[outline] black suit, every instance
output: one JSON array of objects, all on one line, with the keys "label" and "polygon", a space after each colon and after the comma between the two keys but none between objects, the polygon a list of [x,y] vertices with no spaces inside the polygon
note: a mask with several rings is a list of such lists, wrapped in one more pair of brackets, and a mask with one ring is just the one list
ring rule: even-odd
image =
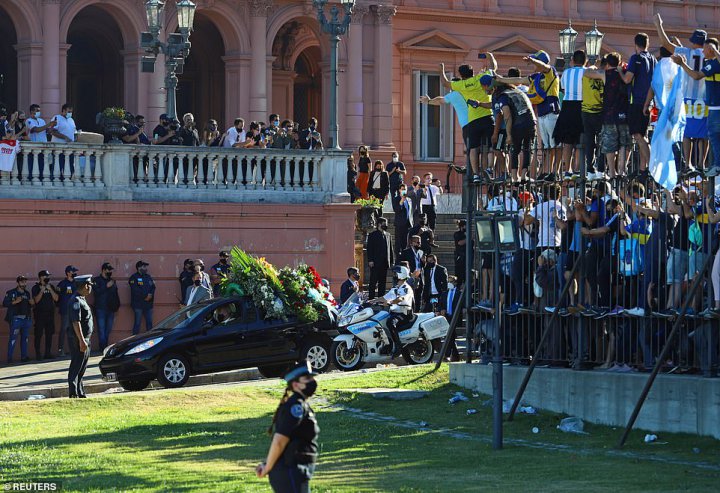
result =
[{"label": "black suit", "polygon": [[[389,193],[389,174],[385,171],[377,171],[373,170],[369,176],[369,180],[368,191],[369,195],[376,197],[383,202]],[[380,172],[379,188],[373,188],[373,185],[375,177]]]},{"label": "black suit", "polygon": [[370,279],[369,284],[369,297],[375,299],[376,287],[379,295],[384,295],[385,291],[387,272],[391,265],[393,265],[394,256],[392,242],[390,235],[386,232],[381,230],[376,230],[368,235],[367,246],[367,258],[369,263],[372,262]]},{"label": "black suit", "polygon": [[346,302],[357,290],[356,286],[349,278],[341,285],[340,298],[340,303],[342,304]]},{"label": "black suit", "polygon": [[438,298],[438,304],[440,299],[448,290],[448,275],[447,270],[445,267],[436,264],[434,268],[434,281],[437,294],[435,295],[431,294],[432,288],[432,282],[431,275],[432,269],[426,266],[423,272],[424,284],[426,288],[423,294],[423,299],[425,307],[424,310],[429,312],[434,310],[430,299]]},{"label": "black suit", "polygon": [[[402,251],[398,259],[398,263],[403,261],[407,261],[410,267],[411,274],[417,270],[423,270],[423,264],[421,260],[417,259],[416,254],[412,247],[409,247]],[[419,277],[415,279],[416,283],[413,287],[415,298],[415,303],[416,307],[422,307],[423,279],[422,272]]]},{"label": "black suit", "polygon": [[[457,308],[461,298],[461,290],[456,288],[451,291],[447,290],[440,296],[438,311],[446,310],[445,316],[448,320],[450,322]],[[449,357],[453,361],[459,361],[459,354],[457,346],[455,342],[456,336],[456,332],[454,332],[452,336],[452,342],[448,345],[445,357]],[[448,297],[451,296],[450,304],[452,311],[447,311],[448,305]]]},{"label": "black suit", "polygon": [[[407,199],[402,204],[400,201],[401,197],[398,195],[392,198],[395,215],[394,225],[395,229],[395,250],[398,254],[407,248],[407,243],[408,233],[413,224],[412,203],[411,199]],[[408,218],[408,208],[410,213]]]},{"label": "black suit", "polygon": [[427,226],[421,226],[419,223],[409,230],[408,234],[408,238],[411,236],[419,236],[421,240],[421,248],[426,255],[432,253],[432,249],[435,244],[434,237],[434,231]]}]

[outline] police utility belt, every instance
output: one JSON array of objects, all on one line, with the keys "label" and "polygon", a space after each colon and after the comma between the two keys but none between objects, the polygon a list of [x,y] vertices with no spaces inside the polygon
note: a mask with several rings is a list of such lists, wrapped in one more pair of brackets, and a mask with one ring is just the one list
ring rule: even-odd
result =
[{"label": "police utility belt", "polygon": [[317,453],[301,452],[298,450],[301,444],[301,442],[297,440],[292,440],[286,447],[283,453],[283,457],[284,463],[288,466],[292,466],[298,464],[315,464],[317,457]]}]

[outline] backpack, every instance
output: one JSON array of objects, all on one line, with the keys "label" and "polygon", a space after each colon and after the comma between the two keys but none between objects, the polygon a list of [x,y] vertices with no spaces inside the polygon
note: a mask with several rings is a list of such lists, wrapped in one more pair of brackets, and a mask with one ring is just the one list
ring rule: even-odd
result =
[{"label": "backpack", "polygon": [[548,87],[548,89],[553,86],[553,84],[557,83],[557,74],[554,68],[547,74],[539,73],[530,76],[531,83],[528,89],[527,96],[533,105],[537,105],[543,103],[547,97],[547,91],[542,88],[542,78],[552,73],[553,79]]}]

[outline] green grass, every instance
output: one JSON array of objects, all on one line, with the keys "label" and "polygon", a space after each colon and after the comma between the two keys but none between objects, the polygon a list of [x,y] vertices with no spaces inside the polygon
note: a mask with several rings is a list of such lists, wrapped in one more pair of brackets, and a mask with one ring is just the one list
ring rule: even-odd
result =
[{"label": "green grass", "polygon": [[[427,366],[349,376],[328,375],[320,378],[321,393],[315,407],[321,427],[321,459],[313,483],[313,492],[511,491],[717,491],[720,474],[720,448],[715,440],[687,435],[660,434],[663,445],[643,444],[644,431],[634,431],[621,455],[612,449],[620,434],[620,429],[587,425],[588,436],[567,435],[554,429],[561,416],[543,411],[537,416],[520,415],[504,426],[507,442],[504,450],[494,453],[489,444],[492,427],[489,407],[481,405],[488,397],[471,398],[470,402],[448,405],[447,400],[458,388],[448,384],[447,370],[429,374]],[[61,481],[67,491],[269,491],[268,481],[255,479],[253,467],[265,456],[269,442],[265,431],[282,390],[281,383],[264,381],[249,385],[146,392],[88,399],[0,403],[0,481]],[[406,388],[429,390],[431,395],[418,401],[380,401],[352,390],[373,387]],[[364,419],[342,407],[392,416],[406,424]],[[428,421],[428,428],[410,427],[406,422]],[[466,416],[467,408],[478,408],[478,414]],[[533,426],[540,427],[540,434],[530,433]]]}]

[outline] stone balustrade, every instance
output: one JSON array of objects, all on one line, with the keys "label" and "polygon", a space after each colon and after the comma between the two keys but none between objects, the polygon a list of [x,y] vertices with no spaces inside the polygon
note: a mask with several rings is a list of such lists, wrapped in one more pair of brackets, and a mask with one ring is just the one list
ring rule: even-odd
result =
[{"label": "stone balustrade", "polygon": [[0,172],[0,198],[35,199],[156,201],[180,202],[323,203],[350,201],[346,191],[346,164],[350,151],[325,151],[159,146],[97,144],[74,143],[65,144],[23,143],[11,173]]}]

